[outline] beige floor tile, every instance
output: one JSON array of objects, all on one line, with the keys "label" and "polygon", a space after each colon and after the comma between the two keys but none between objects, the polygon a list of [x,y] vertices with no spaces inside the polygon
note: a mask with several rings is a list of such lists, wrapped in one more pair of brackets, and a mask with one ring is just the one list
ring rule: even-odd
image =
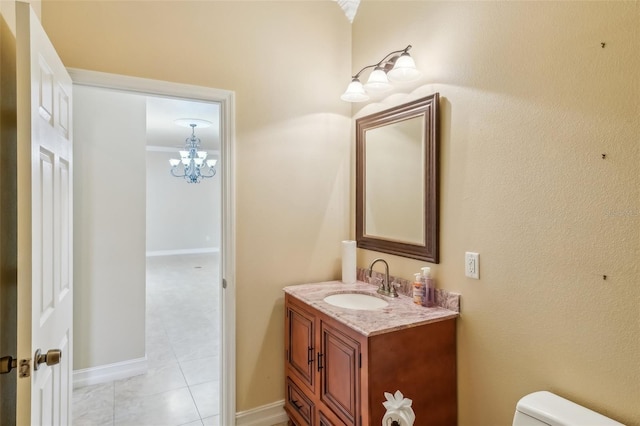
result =
[{"label": "beige floor tile", "polygon": [[147,374],[113,382],[74,390],[73,424],[77,426],[91,425],[102,426],[128,425],[145,426],[182,426],[219,425],[220,398],[219,393],[220,364],[220,331],[217,327],[220,309],[217,293],[219,270],[219,254],[205,254],[201,255],[167,256],[147,258],[147,274],[146,339],[149,370]]}]

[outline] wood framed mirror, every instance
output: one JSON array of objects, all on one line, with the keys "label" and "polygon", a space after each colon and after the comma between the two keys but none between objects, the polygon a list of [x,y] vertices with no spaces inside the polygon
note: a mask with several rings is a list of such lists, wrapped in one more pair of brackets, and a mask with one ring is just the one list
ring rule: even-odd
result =
[{"label": "wood framed mirror", "polygon": [[439,93],[435,94],[376,113],[356,119],[356,239],[357,247],[435,263],[439,261]]}]

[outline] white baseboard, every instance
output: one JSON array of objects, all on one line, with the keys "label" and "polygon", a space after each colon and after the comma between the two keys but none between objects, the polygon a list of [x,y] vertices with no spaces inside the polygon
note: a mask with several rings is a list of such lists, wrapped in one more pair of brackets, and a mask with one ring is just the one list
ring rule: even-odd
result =
[{"label": "white baseboard", "polygon": [[73,371],[73,387],[76,388],[123,379],[147,373],[148,367],[148,363],[146,357],[136,359],[110,364],[101,366],[78,370]]},{"label": "white baseboard", "polygon": [[192,254],[215,253],[220,251],[220,249],[216,247],[211,247],[209,248],[187,249],[168,250],[150,251],[145,252],[147,257],[162,256]]},{"label": "white baseboard", "polygon": [[236,413],[236,426],[271,426],[289,421],[284,408],[284,399],[273,403],[269,404],[245,411],[239,412]]}]

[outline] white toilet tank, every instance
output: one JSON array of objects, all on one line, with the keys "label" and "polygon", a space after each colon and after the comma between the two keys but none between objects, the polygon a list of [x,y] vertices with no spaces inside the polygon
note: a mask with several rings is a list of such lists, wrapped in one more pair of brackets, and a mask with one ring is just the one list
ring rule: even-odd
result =
[{"label": "white toilet tank", "polygon": [[547,391],[538,391],[525,396],[519,400],[516,409],[513,422],[513,426],[541,426],[545,425],[556,426],[624,426],[623,424]]}]

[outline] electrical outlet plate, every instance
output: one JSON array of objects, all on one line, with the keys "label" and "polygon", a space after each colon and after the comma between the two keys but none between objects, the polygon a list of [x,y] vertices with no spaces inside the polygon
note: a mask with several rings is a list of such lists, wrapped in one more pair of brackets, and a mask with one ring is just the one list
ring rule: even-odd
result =
[{"label": "electrical outlet plate", "polygon": [[479,279],[479,254],[472,252],[465,252],[465,276],[471,278],[475,279]]}]

